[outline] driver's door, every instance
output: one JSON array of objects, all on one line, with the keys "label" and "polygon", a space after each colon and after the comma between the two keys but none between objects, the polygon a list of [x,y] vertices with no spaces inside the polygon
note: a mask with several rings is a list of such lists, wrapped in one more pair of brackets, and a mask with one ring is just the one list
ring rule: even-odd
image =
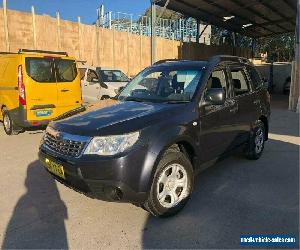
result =
[{"label": "driver's door", "polygon": [[89,69],[88,69],[86,73],[86,76],[85,81],[82,82],[82,91],[83,99],[85,103],[91,103],[95,102],[99,99],[100,89],[100,81],[98,76],[95,70]]},{"label": "driver's door", "polygon": [[201,106],[200,102],[200,157],[201,164],[202,163],[218,158],[223,154],[229,150],[233,145],[238,132],[237,128],[234,124],[236,120],[235,118],[237,110],[237,105],[231,94],[230,87],[228,83],[228,79],[226,69],[225,67],[217,67],[212,73],[207,83],[206,90],[213,88],[223,88],[226,97],[224,105],[217,105]]}]

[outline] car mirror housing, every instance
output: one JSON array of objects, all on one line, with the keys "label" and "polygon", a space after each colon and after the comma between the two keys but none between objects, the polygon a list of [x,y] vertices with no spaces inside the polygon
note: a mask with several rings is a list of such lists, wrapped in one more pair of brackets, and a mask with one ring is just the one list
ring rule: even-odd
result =
[{"label": "car mirror housing", "polygon": [[225,91],[221,88],[217,88],[215,89],[214,88],[207,90],[207,91],[204,97],[204,103],[203,101],[202,106],[217,105],[223,105],[225,101]]}]

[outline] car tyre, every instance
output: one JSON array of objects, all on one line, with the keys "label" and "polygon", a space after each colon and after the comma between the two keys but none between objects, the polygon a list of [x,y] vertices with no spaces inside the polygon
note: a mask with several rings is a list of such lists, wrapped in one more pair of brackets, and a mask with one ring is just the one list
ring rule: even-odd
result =
[{"label": "car tyre", "polygon": [[153,215],[157,217],[166,217],[174,215],[180,211],[184,207],[188,201],[192,192],[193,187],[194,183],[194,176],[193,169],[192,165],[190,161],[184,153],[171,149],[172,150],[167,150],[159,162],[157,168],[149,194],[148,198],[144,204],[142,204],[142,207]]},{"label": "car tyre", "polygon": [[251,160],[256,160],[260,158],[262,154],[264,149],[265,139],[265,127],[263,122],[261,121],[259,121],[253,130],[250,134],[250,137],[246,154],[247,158]]},{"label": "car tyre", "polygon": [[19,134],[22,130],[23,129],[18,129],[16,128],[12,119],[7,109],[5,108],[3,108],[2,111],[3,120],[3,124],[4,130],[7,135],[15,135]]}]

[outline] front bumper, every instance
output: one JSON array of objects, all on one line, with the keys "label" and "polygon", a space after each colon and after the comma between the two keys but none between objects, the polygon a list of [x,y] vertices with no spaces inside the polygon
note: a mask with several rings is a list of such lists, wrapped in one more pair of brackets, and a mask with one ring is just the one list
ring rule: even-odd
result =
[{"label": "front bumper", "polygon": [[39,158],[42,164],[45,166],[45,160],[47,159],[55,162],[63,166],[65,174],[65,180],[49,172],[55,179],[78,192],[82,193],[89,197],[106,201],[123,202],[140,203],[146,200],[148,193],[140,188],[141,174],[144,162],[144,157],[146,153],[145,148],[141,147],[124,156],[117,158],[102,159],[96,156],[82,156],[79,158],[75,158],[69,159],[51,151],[49,149],[40,147]]}]

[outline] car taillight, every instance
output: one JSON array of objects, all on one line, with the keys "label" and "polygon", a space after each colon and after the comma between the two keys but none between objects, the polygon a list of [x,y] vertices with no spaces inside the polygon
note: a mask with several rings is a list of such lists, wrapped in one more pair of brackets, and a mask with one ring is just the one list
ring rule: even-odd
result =
[{"label": "car taillight", "polygon": [[25,87],[23,79],[22,65],[19,65],[18,68],[18,82],[19,98],[19,103],[24,106],[25,104],[26,106],[26,98],[25,91]]}]

